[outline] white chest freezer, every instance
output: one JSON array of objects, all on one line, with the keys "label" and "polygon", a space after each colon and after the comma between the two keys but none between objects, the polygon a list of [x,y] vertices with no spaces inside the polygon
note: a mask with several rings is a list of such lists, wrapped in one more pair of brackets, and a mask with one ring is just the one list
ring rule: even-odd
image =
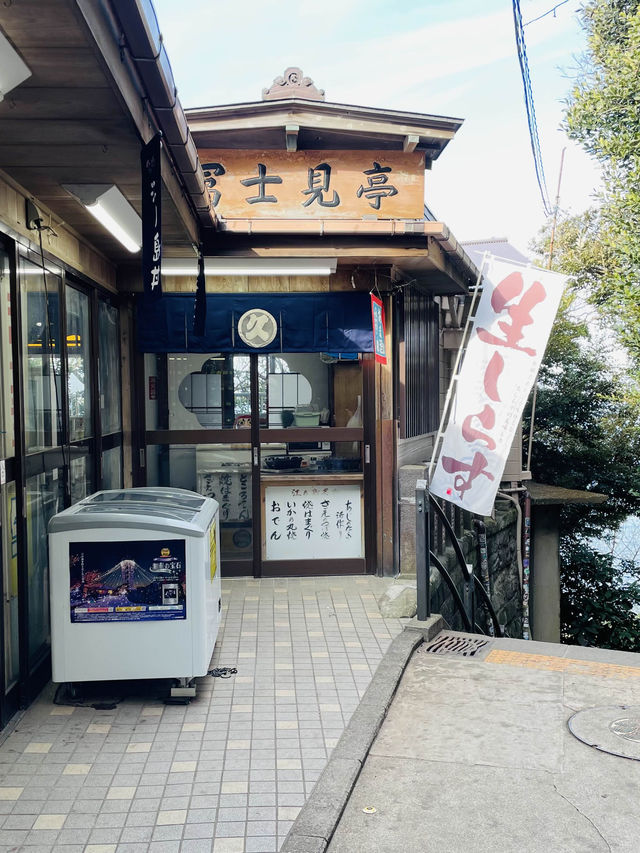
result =
[{"label": "white chest freezer", "polygon": [[181,489],[161,488],[139,488],[98,492],[51,518],[49,525],[50,583],[53,682],[64,682],[157,678],[175,678],[186,684],[190,679],[207,674],[219,626],[221,603],[218,503],[213,499]]}]

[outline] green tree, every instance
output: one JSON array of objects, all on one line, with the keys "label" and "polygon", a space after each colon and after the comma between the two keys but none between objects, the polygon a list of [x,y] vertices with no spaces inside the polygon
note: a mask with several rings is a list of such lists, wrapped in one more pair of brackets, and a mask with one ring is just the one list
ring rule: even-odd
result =
[{"label": "green tree", "polygon": [[[567,488],[593,491],[609,495],[607,502],[596,506],[569,506],[561,513],[561,536],[576,540],[600,535],[604,530],[616,528],[627,516],[640,513],[640,413],[634,383],[619,370],[612,367],[609,358],[600,345],[593,343],[587,324],[570,318],[575,299],[570,291],[557,318],[539,375],[532,453],[532,471],[534,479]],[[525,435],[529,425],[530,411],[525,414]]]},{"label": "green tree", "polygon": [[[640,515],[640,396],[635,376],[616,364],[623,364],[609,332],[610,322],[598,299],[601,282],[607,278],[611,258],[609,246],[599,238],[599,211],[593,210],[580,217],[561,217],[555,232],[554,269],[572,275],[540,369],[531,466],[534,479],[563,487],[608,494],[607,502],[599,505],[568,505],[560,511],[561,601],[562,637],[567,642],[640,651],[640,622],[635,613],[640,604],[640,565],[632,560],[622,563],[610,554],[602,554],[592,545],[595,538],[608,540],[629,515]],[[536,249],[547,264],[550,239],[549,227],[541,234]],[[529,427],[530,411],[525,414],[525,430]]]},{"label": "green tree", "polygon": [[640,635],[637,612],[640,607],[640,565],[629,561],[617,562],[611,554],[599,554],[583,543],[565,539],[561,548],[561,559],[565,570],[562,576],[561,617],[563,642],[640,652]]},{"label": "green tree", "polygon": [[601,163],[604,188],[597,217],[597,235],[603,252],[607,254],[606,274],[594,282],[591,297],[605,310],[640,371],[640,0],[588,0],[581,11],[588,47],[578,76],[567,103],[566,131]]},{"label": "green tree", "polygon": [[[587,49],[567,102],[565,129],[601,164],[603,187],[597,206],[580,217],[561,217],[555,235],[554,268],[573,276],[567,301],[554,330],[541,372],[531,470],[537,479],[562,486],[604,492],[610,499],[597,507],[566,507],[561,514],[561,565],[563,638],[567,641],[640,651],[640,622],[635,612],[640,604],[640,566],[632,561],[622,563],[592,548],[592,537],[611,535],[627,515],[640,515],[640,195],[640,0],[587,0],[580,11],[587,38]],[[623,344],[631,360],[629,370],[616,369],[613,353],[607,351],[602,333],[597,336],[598,324]],[[537,250],[548,260],[549,228],[539,239]]]}]

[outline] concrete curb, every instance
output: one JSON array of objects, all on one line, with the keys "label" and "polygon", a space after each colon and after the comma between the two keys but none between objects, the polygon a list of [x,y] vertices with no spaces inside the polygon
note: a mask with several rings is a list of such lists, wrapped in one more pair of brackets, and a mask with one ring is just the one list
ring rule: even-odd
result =
[{"label": "concrete curb", "polygon": [[293,824],[279,853],[324,853],[334,832],[374,740],[384,720],[403,673],[416,647],[424,641],[436,636],[444,627],[444,621],[440,615],[433,615],[425,622],[412,621],[393,641],[381,661],[366,692],[341,737],[311,794]]}]

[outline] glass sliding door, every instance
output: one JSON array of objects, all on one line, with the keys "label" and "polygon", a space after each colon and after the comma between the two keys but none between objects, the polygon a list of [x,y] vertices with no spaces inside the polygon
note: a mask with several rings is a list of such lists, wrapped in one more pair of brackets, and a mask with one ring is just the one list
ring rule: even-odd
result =
[{"label": "glass sliding door", "polygon": [[371,479],[372,446],[365,441],[364,359],[358,357],[342,360],[317,353],[282,353],[263,355],[248,353],[174,354],[145,356],[146,484],[187,488],[215,498],[220,503],[222,572],[228,575],[340,574],[365,572],[371,563],[365,505]]},{"label": "glass sliding door", "polygon": [[145,355],[145,411],[148,445],[146,451],[147,484],[187,488],[215,498],[220,503],[221,555],[223,570],[227,575],[253,575],[254,531],[254,493],[252,439],[252,377],[253,363],[247,355],[212,353],[206,354]]},{"label": "glass sliding door", "polygon": [[18,552],[17,529],[18,523],[15,475],[16,468],[15,461],[16,447],[14,417],[15,400],[13,367],[15,362],[13,350],[14,335],[12,325],[13,320],[11,286],[11,256],[4,246],[0,244],[0,457],[7,482],[0,484],[0,555],[3,608],[2,632],[3,657],[1,663],[3,674],[2,690],[0,694],[0,723],[4,725],[17,708],[19,700],[20,660],[20,601],[18,577]]},{"label": "glass sliding door", "polygon": [[21,256],[19,264],[21,331],[21,360],[24,436],[24,476],[22,494],[22,517],[18,526],[19,593],[24,614],[23,627],[23,660],[26,670],[21,673],[22,682],[27,684],[27,695],[37,688],[47,676],[47,660],[50,644],[47,526],[50,517],[65,506],[65,484],[66,472],[64,445],[65,432],[63,412],[68,388],[63,385],[63,339],[61,303],[61,277],[49,268],[45,268]]},{"label": "glass sliding door", "polygon": [[90,300],[89,295],[69,285],[65,285],[66,366],[67,390],[70,500],[73,504],[95,491],[95,450],[91,372],[91,349]]},{"label": "glass sliding door", "polygon": [[64,485],[63,472],[59,468],[28,478],[26,482],[26,518],[28,605],[28,647],[30,667],[34,668],[48,651],[50,638],[48,552],[47,527],[52,516],[64,508]]},{"label": "glass sliding door", "polygon": [[30,701],[50,676],[49,573],[47,542],[48,522],[54,514],[99,488],[122,486],[122,423],[119,321],[113,297],[77,280],[54,260],[0,237],[0,573],[3,607],[0,665],[0,728],[21,703]]},{"label": "glass sliding door", "polygon": [[120,359],[120,333],[118,308],[101,298],[98,302],[98,373],[99,417],[101,433],[100,444],[101,448],[100,459],[101,489],[114,489],[121,488],[123,484],[122,463],[122,407],[121,398],[122,390]]},{"label": "glass sliding door", "polygon": [[62,417],[60,291],[60,277],[48,271],[44,272],[40,267],[21,257],[20,264],[22,315],[22,372],[23,376],[25,452],[30,453],[62,445]]}]

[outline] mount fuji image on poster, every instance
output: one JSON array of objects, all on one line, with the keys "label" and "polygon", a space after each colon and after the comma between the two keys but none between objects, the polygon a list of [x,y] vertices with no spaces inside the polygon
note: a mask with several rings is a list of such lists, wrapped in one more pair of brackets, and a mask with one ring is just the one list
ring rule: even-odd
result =
[{"label": "mount fuji image on poster", "polygon": [[150,621],[186,619],[186,584],[185,541],[181,539],[149,541],[113,541],[69,543],[70,599],[70,615],[72,623]]}]

